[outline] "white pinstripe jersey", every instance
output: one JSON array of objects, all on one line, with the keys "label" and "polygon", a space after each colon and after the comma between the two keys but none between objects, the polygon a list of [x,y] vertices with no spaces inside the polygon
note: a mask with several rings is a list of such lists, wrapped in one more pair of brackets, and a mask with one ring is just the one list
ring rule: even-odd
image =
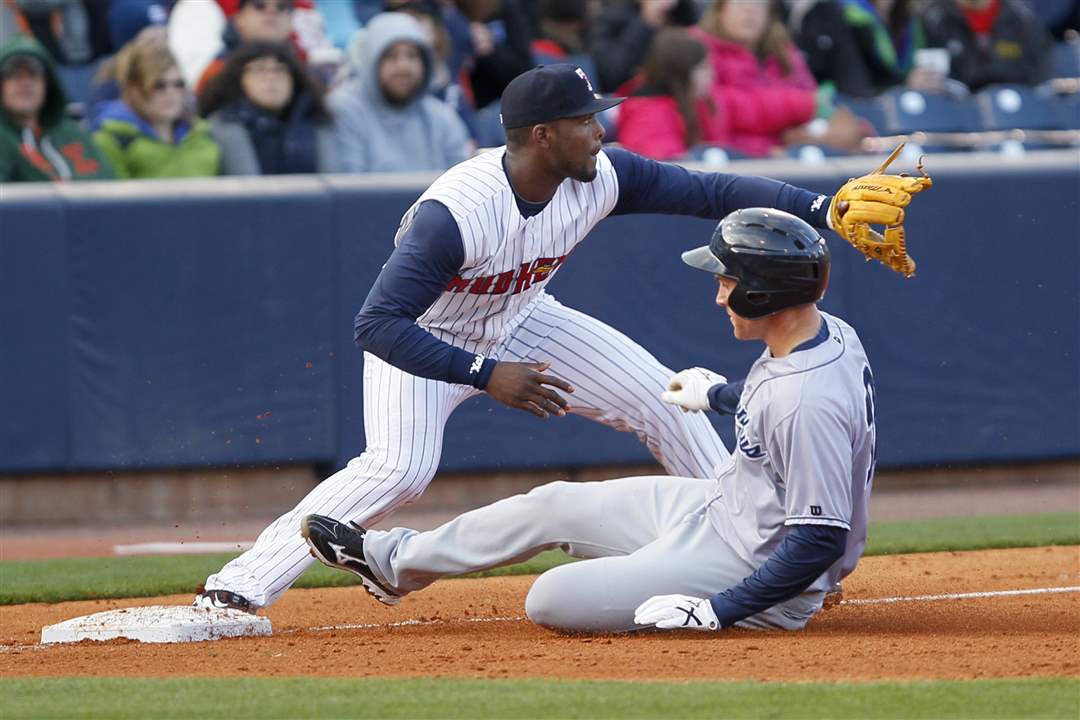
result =
[{"label": "white pinstripe jersey", "polygon": [[524,219],[502,165],[505,147],[486,152],[457,165],[439,177],[404,215],[394,240],[397,246],[421,202],[434,199],[447,207],[460,232],[464,248],[464,266],[417,323],[440,339],[472,352],[486,352],[516,326],[523,310],[539,295],[576,245],[584,239],[591,229],[614,209],[619,194],[615,168],[602,150],[597,157],[597,177],[589,184],[566,178],[542,212]]}]

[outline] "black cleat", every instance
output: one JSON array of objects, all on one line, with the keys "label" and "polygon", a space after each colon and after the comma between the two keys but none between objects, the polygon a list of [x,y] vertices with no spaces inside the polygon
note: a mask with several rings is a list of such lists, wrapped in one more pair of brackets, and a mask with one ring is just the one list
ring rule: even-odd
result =
[{"label": "black cleat", "polygon": [[240,595],[224,590],[207,590],[201,585],[196,591],[196,596],[192,606],[207,609],[233,609],[256,615],[256,609],[250,601]]},{"label": "black cleat", "polygon": [[311,554],[326,565],[353,573],[359,577],[365,589],[375,598],[386,605],[397,605],[401,596],[393,591],[377,578],[365,558],[363,546],[366,530],[352,523],[344,524],[326,516],[308,515],[301,520],[301,533],[311,549]]}]

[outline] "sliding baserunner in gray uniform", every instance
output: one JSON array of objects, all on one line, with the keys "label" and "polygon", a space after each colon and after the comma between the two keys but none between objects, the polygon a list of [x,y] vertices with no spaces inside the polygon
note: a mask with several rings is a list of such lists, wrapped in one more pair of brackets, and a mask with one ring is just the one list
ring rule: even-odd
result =
[{"label": "sliding baserunner in gray uniform", "polygon": [[386,532],[368,531],[321,516],[307,516],[300,528],[314,555],[325,563],[358,574],[371,594],[389,604],[437,579],[519,561],[545,549],[562,546],[573,556],[592,559],[551,569],[535,582],[526,601],[526,613],[538,624],[570,631],[624,631],[646,626],[715,629],[732,626],[799,629],[821,608],[826,593],[855,568],[865,546],[868,498],[873,478],[875,438],[873,376],[856,332],[845,323],[816,309],[829,279],[829,253],[824,241],[806,222],[777,210],[749,209],[732,213],[720,223],[709,245],[683,254],[688,265],[716,274],[720,288],[715,302],[726,310],[737,339],[764,341],[767,347],[744,381],[733,383],[697,367],[674,375],[661,399],[691,411],[713,409],[734,414],[738,447],[713,480],[669,477],[639,477],[593,483],[553,483],[462,515],[429,533],[397,528]]}]

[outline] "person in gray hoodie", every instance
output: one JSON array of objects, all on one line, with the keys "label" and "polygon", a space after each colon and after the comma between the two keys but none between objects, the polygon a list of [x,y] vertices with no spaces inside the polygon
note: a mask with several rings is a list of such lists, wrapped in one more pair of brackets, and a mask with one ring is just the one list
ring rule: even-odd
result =
[{"label": "person in gray hoodie", "polygon": [[404,13],[387,12],[377,15],[364,29],[359,51],[354,57],[354,74],[330,92],[328,103],[334,119],[341,170],[345,172],[379,172],[444,170],[470,157],[472,146],[466,127],[453,108],[427,93],[433,66],[433,50],[419,21]]}]

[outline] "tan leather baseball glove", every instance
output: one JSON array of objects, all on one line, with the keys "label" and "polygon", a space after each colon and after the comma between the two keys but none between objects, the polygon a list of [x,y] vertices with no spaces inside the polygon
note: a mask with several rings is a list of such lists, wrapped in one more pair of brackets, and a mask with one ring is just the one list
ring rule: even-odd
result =
[{"label": "tan leather baseball glove", "polygon": [[[924,172],[921,158],[916,168],[923,177],[913,177],[906,174],[893,175],[884,173],[905,145],[900,144],[879,168],[870,174],[851,179],[841,187],[832,200],[829,212],[829,221],[832,229],[870,259],[878,260],[897,272],[909,277],[915,273],[916,263],[907,253],[904,228],[905,210],[914,195],[932,186],[932,179]],[[884,225],[884,234],[873,229],[872,225]]]}]

